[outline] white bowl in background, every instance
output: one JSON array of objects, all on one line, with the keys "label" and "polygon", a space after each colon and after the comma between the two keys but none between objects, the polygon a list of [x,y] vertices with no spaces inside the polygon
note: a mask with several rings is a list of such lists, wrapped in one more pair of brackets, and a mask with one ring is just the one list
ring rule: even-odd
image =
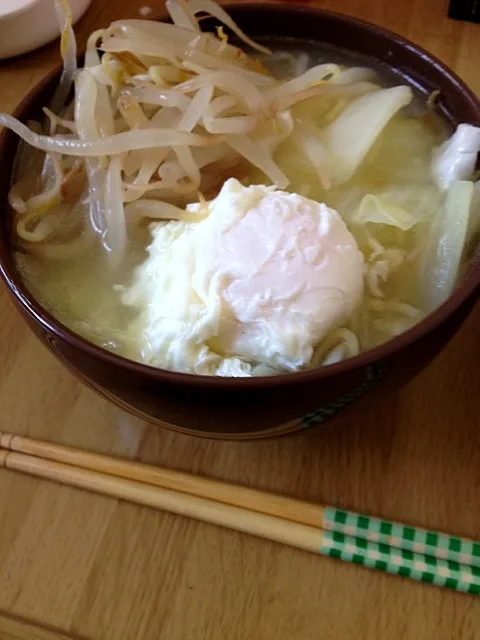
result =
[{"label": "white bowl in background", "polygon": [[[60,35],[53,0],[0,0],[0,60],[22,54],[40,47],[56,39]],[[92,2],[92,0],[70,0],[73,22],[78,21]]]}]

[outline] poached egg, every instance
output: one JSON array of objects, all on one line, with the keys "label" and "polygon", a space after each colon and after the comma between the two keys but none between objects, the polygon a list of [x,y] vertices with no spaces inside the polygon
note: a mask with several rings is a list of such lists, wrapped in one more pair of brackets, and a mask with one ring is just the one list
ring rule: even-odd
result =
[{"label": "poached egg", "polygon": [[198,222],[172,221],[151,224],[152,240],[145,263],[137,269],[133,283],[123,294],[123,302],[140,310],[138,317],[130,328],[137,341],[143,362],[162,368],[188,373],[225,376],[252,376],[299,370],[308,367],[315,348],[331,330],[339,326],[349,318],[363,295],[363,257],[354,238],[337,212],[322,204],[298,195],[262,185],[245,187],[235,179],[228,179],[214,200],[207,204],[194,204],[187,207],[189,220],[198,215]]}]

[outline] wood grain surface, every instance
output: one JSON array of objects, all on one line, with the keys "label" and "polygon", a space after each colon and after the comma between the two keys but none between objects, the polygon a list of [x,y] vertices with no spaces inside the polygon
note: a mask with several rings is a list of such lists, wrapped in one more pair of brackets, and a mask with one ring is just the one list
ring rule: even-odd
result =
[{"label": "wood grain surface", "polygon": [[[89,639],[252,640],[472,640],[480,638],[480,599],[417,584],[198,523],[1,470],[0,475],[0,610],[0,639],[46,639],[78,636]],[[26,329],[0,285],[0,429],[164,465],[433,528],[480,538],[480,307],[441,356],[413,384],[371,408],[368,403],[332,425],[290,439],[249,443],[217,442],[195,439],[159,430],[125,414],[84,387],[56,362]],[[322,7],[348,13],[392,29],[426,47],[453,68],[479,93],[480,25],[447,20],[448,0],[331,0],[317,3]],[[0,111],[9,111],[58,60],[56,44],[24,57],[0,63]],[[81,41],[94,29],[120,17],[136,17],[140,7],[154,0],[96,0],[76,29]],[[14,616],[26,617],[45,626],[32,628]]]}]

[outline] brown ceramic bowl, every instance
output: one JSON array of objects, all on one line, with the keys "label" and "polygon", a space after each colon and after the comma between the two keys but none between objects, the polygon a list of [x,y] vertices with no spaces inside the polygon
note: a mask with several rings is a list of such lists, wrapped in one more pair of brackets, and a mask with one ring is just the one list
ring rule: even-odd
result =
[{"label": "brown ceramic bowl", "polygon": [[[446,303],[414,328],[384,345],[338,364],[311,371],[272,377],[251,379],[217,378],[180,374],[152,368],[123,359],[87,342],[67,329],[46,312],[27,290],[16,271],[9,245],[7,198],[13,161],[18,141],[10,132],[3,131],[0,138],[0,272],[19,310],[31,328],[49,349],[87,384],[126,409],[151,421],[191,434],[224,438],[247,438],[283,434],[318,424],[374,387],[381,392],[404,383],[420,372],[451,338],[471,309],[479,293],[480,275],[480,258],[474,265]],[[480,127],[480,104],[465,85],[437,60],[411,43],[381,29],[352,18],[303,7],[254,5],[229,8],[231,15],[250,36],[272,36],[277,39],[296,38],[332,46],[367,63],[387,69],[426,95],[437,88],[441,90],[440,111],[453,127],[463,121]],[[15,114],[22,120],[35,116],[48,99],[59,76],[58,72],[43,81],[26,98]]]}]

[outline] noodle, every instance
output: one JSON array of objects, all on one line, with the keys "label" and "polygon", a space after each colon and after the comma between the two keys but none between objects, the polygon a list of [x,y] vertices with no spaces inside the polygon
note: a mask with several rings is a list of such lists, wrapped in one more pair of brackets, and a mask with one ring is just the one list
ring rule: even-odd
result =
[{"label": "noodle", "polygon": [[339,359],[342,359],[348,357],[352,357],[360,352],[360,346],[358,338],[352,330],[345,328],[341,328],[333,330],[322,343],[316,348],[311,361],[311,366],[314,367],[318,366],[323,363],[332,351],[340,346],[343,347],[341,351],[342,355]]}]

